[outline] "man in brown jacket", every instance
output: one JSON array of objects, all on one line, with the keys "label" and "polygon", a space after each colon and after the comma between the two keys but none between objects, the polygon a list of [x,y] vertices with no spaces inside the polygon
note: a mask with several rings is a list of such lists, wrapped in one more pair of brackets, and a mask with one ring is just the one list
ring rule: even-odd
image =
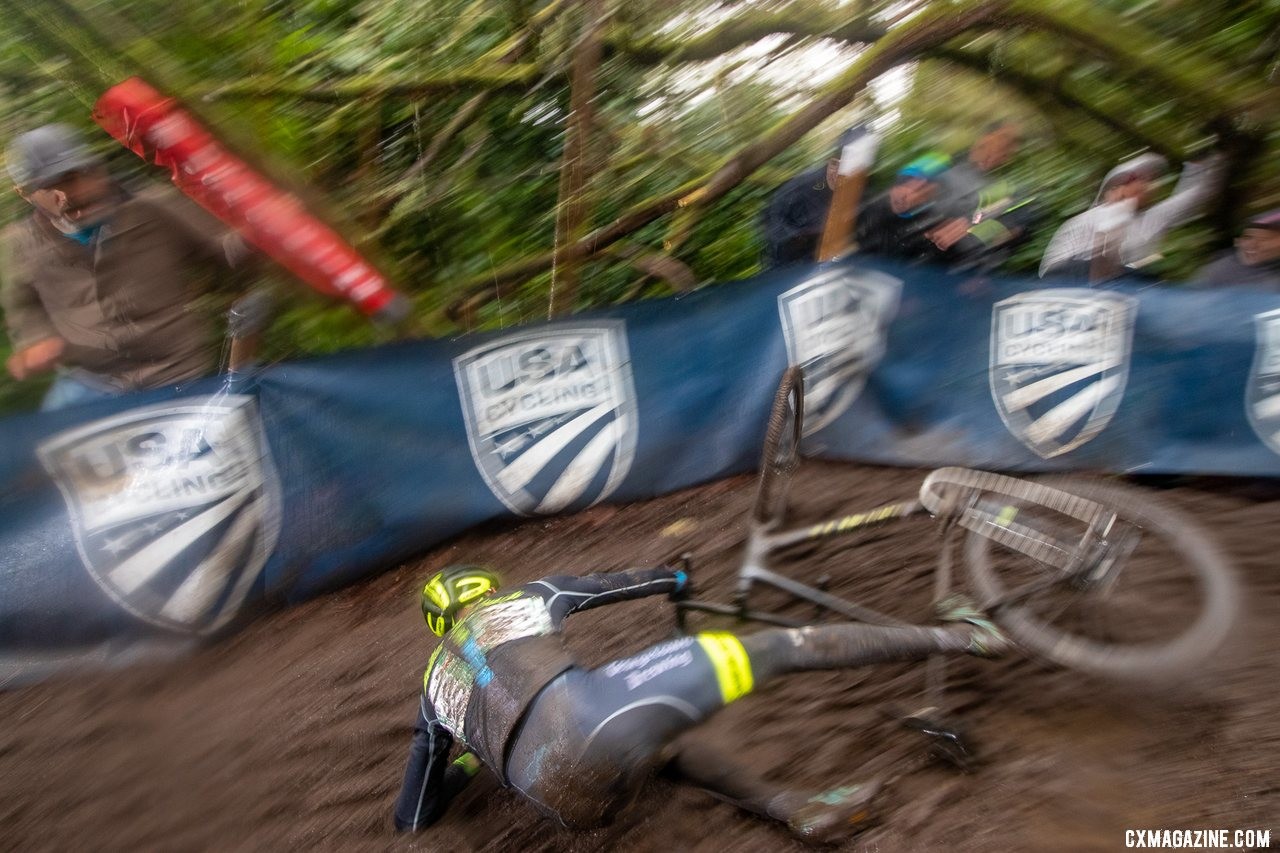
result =
[{"label": "man in brown jacket", "polygon": [[7,167],[20,195],[34,207],[31,215],[0,233],[0,272],[5,320],[14,350],[5,367],[19,381],[56,369],[59,374],[41,406],[47,410],[137,390],[177,385],[216,371],[219,349],[210,315],[199,306],[210,272],[222,278],[247,254],[243,242],[194,205],[171,191],[149,191],[134,195],[121,188],[67,125],[47,125],[18,137],[6,153]]}]

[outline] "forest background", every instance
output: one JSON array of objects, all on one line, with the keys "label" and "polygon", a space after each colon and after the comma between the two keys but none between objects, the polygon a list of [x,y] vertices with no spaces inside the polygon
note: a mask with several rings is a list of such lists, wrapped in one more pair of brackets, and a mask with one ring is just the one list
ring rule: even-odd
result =
[{"label": "forest background", "polygon": [[[952,2],[833,0],[670,2],[622,0],[116,0],[3,0],[0,21],[0,140],[60,120],[82,128],[126,183],[166,180],[91,125],[91,103],[108,86],[136,73],[180,97],[236,149],[320,210],[412,298],[414,334],[455,335],[741,279],[761,270],[760,214],[772,190],[790,176],[824,161],[842,128],[870,120],[884,135],[870,191],[884,186],[898,167],[927,149],[960,156],[983,126],[998,117],[1019,120],[1027,137],[1008,174],[1044,205],[1045,223],[1006,268],[1030,275],[1058,223],[1088,206],[1105,171],[1125,157],[1152,149],[1178,162],[1218,146],[1230,156],[1229,185],[1209,215],[1169,237],[1159,272],[1173,283],[1185,278],[1232,239],[1248,214],[1280,206],[1280,0],[956,0]],[[370,345],[391,336],[348,308],[321,298],[274,272],[281,308],[262,355],[267,361]],[[0,379],[0,412],[34,407],[43,387]],[[4,194],[0,218],[10,222],[26,213],[20,198]]]}]

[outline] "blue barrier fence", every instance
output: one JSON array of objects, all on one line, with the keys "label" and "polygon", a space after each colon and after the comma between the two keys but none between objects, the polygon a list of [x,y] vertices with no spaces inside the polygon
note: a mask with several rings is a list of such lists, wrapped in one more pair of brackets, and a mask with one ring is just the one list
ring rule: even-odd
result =
[{"label": "blue barrier fence", "polygon": [[265,604],[296,601],[365,576],[485,520],[504,515],[537,515],[644,498],[753,468],[775,382],[788,362],[806,365],[807,453],[908,466],[953,464],[1009,470],[1099,469],[1153,473],[1280,475],[1280,296],[1238,290],[1190,291],[1119,285],[1105,290],[1051,286],[1040,281],[976,278],[858,260],[782,271],[688,295],[490,334],[401,344],[278,365],[233,386],[219,380],[0,422],[0,684],[29,680],[71,663],[124,662],[143,654],[180,651],[199,639],[234,627]]}]

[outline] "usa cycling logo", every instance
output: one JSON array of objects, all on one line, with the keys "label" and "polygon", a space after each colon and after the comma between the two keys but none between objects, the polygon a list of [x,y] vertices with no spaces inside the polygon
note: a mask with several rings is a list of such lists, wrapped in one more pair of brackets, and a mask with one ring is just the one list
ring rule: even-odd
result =
[{"label": "usa cycling logo", "polygon": [[1256,434],[1273,451],[1280,454],[1280,309],[1256,315],[1257,345],[1246,394],[1246,409],[1251,424]]},{"label": "usa cycling logo", "polygon": [[454,359],[454,369],[465,416],[469,443],[475,463],[494,495],[517,514],[548,514],[593,504],[613,493],[631,468],[637,436],[637,409],[623,321],[599,321],[517,333],[480,346]]},{"label": "usa cycling logo", "polygon": [[778,305],[790,364],[805,368],[805,435],[813,433],[829,424],[846,411],[862,391],[867,378],[884,354],[888,327],[897,313],[902,285],[900,280],[878,272],[838,268],[820,272],[803,283],[779,295]]},{"label": "usa cycling logo", "polygon": [[1062,455],[1090,441],[1107,426],[1121,402],[1128,375],[1137,301],[1131,297],[1082,289],[1050,289],[1017,295],[994,305],[989,376],[993,400],[1008,430],[1042,459]]},{"label": "usa cycling logo", "polygon": [[76,545],[85,568],[106,594],[131,613],[147,622],[186,633],[209,633],[227,623],[241,608],[276,544],[279,530],[279,490],[252,396],[222,395],[184,399],[178,403],[135,409],[63,432],[37,446],[37,454],[63,494],[71,519]]}]

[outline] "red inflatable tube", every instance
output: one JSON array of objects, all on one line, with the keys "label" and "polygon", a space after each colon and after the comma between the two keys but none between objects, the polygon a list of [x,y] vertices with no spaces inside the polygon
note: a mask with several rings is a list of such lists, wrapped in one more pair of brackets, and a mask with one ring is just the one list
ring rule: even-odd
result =
[{"label": "red inflatable tube", "polygon": [[316,290],[349,301],[363,313],[379,319],[398,320],[408,307],[404,298],[391,287],[387,280],[335,231],[308,212],[296,197],[278,188],[232,153],[172,98],[166,97],[136,76],[108,89],[94,105],[93,119],[121,143],[144,159],[169,170],[173,181],[180,190]]}]

